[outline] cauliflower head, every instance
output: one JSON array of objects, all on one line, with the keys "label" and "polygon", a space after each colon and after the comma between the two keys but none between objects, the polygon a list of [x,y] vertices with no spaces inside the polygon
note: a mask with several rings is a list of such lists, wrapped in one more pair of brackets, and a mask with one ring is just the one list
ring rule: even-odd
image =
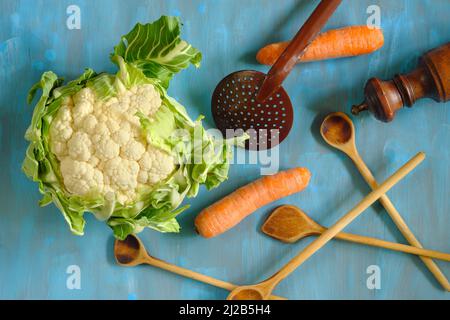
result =
[{"label": "cauliflower head", "polygon": [[[205,185],[208,190],[216,187],[227,178],[231,145],[236,139],[229,141],[216,140],[205,131],[200,120],[192,121],[184,107],[168,95],[166,90],[173,75],[193,64],[198,68],[202,53],[180,38],[180,24],[178,18],[163,16],[155,22],[143,25],[138,23],[128,34],[123,36],[111,55],[111,61],[119,68],[116,74],[98,73],[88,68],[76,79],[66,82],[51,71],[45,72],[38,83],[31,88],[27,101],[32,102],[38,90],[43,91],[34,108],[30,125],[25,134],[29,144],[22,167],[26,175],[36,183],[43,196],[39,204],[43,206],[54,203],[61,212],[71,231],[77,235],[83,235],[85,224],[84,214],[90,213],[111,227],[116,238],[123,239],[128,235],[149,228],[162,232],[177,232],[181,230],[175,217],[189,207],[182,204],[186,197],[195,197],[198,193],[200,185]],[[188,161],[200,153],[200,161]]]},{"label": "cauliflower head", "polygon": [[146,138],[142,131],[139,118],[135,115],[139,111],[151,120],[162,104],[162,100],[154,85],[150,84],[143,84],[134,86],[105,101],[96,98],[96,92],[90,88],[83,88],[75,94],[64,99],[50,126],[50,148],[60,162],[60,169],[63,183],[68,192],[74,195],[83,196],[94,193],[99,193],[104,196],[115,197],[119,203],[125,205],[136,200],[139,189],[146,186],[150,187],[167,178],[175,170],[175,159],[169,154],[148,143]]}]

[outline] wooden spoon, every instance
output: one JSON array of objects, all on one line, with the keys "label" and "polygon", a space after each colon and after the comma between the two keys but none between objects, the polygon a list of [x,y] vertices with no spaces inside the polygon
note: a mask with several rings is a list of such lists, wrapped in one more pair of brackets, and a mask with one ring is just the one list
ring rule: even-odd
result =
[{"label": "wooden spoon", "polygon": [[[355,129],[351,119],[345,113],[337,112],[329,115],[325,118],[321,126],[321,135],[328,144],[337,149],[345,153],[354,163],[365,180],[373,190],[378,186],[374,177],[360,156],[356,148]],[[421,244],[416,238],[390,200],[386,195],[382,195],[380,201],[402,234],[411,245],[419,248],[423,248]],[[436,264],[428,257],[420,256],[423,262],[446,291],[450,291],[450,283]]]},{"label": "wooden spoon", "polygon": [[[303,211],[296,206],[288,205],[284,205],[275,209],[266,220],[261,229],[267,235],[283,242],[289,243],[293,243],[309,236],[322,234],[327,229],[316,222]],[[450,254],[437,251],[419,248],[369,237],[340,232],[334,238],[346,241],[403,252],[413,254],[430,257],[446,261],[450,261]]]},{"label": "wooden spoon", "polygon": [[[129,235],[124,241],[115,239],[114,250],[114,255],[116,260],[119,265],[128,267],[135,266],[142,264],[147,264],[189,278],[205,283],[230,291],[231,291],[237,287],[236,285],[210,277],[169,263],[155,258],[149,255],[140,239],[134,235]],[[286,298],[271,295],[270,300],[286,300]]]},{"label": "wooden spoon", "polygon": [[244,286],[236,288],[231,292],[227,299],[230,300],[258,300],[267,299],[275,287],[285,278],[334,237],[371,205],[416,167],[420,163],[425,159],[425,153],[419,153],[409,161],[401,168],[378,187],[369,194],[344,216],[335,223],[332,227],[325,231],[314,241],[270,278],[258,284],[248,286]]}]

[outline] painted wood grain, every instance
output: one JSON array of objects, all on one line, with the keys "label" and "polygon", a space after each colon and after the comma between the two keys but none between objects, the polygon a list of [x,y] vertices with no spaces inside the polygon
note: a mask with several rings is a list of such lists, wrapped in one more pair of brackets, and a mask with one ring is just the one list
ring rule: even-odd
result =
[{"label": "painted wood grain", "polygon": [[[87,220],[86,235],[80,238],[70,234],[62,217],[54,206],[39,208],[36,203],[40,197],[35,184],[27,180],[20,169],[26,146],[23,135],[30,120],[32,108],[25,104],[26,93],[44,70],[52,70],[70,80],[88,66],[98,71],[115,71],[107,56],[120,37],[137,22],[151,21],[163,14],[179,15],[184,23],[183,36],[203,52],[204,58],[201,69],[191,68],[174,78],[169,93],[187,106],[192,118],[205,113],[207,126],[213,126],[210,110],[210,97],[216,83],[231,71],[248,68],[265,71],[266,67],[256,65],[254,56],[257,49],[270,42],[290,39],[318,1],[296,0],[208,0],[148,1],[14,0],[0,2],[0,275],[0,298],[101,299],[225,299],[226,292],[148,267],[125,269],[115,265],[112,255],[113,240],[110,229],[90,216]],[[291,96],[296,114],[291,134],[280,147],[280,169],[306,165],[313,173],[311,186],[306,191],[265,207],[229,232],[215,239],[205,240],[196,235],[193,228],[193,219],[200,210],[236,188],[258,177],[258,165],[232,165],[229,181],[213,192],[200,191],[199,198],[187,201],[193,206],[179,218],[183,229],[180,234],[161,234],[147,230],[141,237],[154,256],[236,284],[254,283],[270,275],[311,240],[291,245],[281,244],[261,234],[258,228],[272,208],[285,203],[297,205],[323,225],[331,225],[370,190],[347,158],[326,146],[321,140],[318,129],[323,115],[333,111],[349,111],[352,104],[360,102],[364,83],[371,76],[386,78],[409,69],[423,52],[450,40],[449,0],[346,0],[329,22],[327,28],[366,23],[366,8],[372,4],[379,5],[386,42],[382,50],[369,56],[305,64],[296,68],[284,85]],[[358,146],[363,157],[380,182],[418,151],[426,151],[428,158],[425,163],[390,192],[389,196],[414,232],[427,248],[450,252],[449,181],[450,105],[423,100],[414,109],[401,111],[391,125],[378,122],[367,115],[355,119]],[[417,257],[342,242],[334,241],[320,251],[277,288],[276,294],[295,299],[449,299]],[[404,243],[404,240],[380,205],[375,205],[348,227],[346,231]],[[81,8],[81,30],[66,29],[66,9],[72,3]],[[81,267],[81,290],[68,290],[66,269],[70,264]],[[381,271],[381,290],[368,290],[366,268],[377,264]],[[439,262],[444,272],[450,277],[450,265]]]}]

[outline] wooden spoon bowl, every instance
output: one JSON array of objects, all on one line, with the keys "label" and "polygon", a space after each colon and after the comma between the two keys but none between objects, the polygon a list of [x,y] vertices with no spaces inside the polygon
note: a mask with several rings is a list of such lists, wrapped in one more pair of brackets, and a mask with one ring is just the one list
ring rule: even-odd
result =
[{"label": "wooden spoon bowl", "polygon": [[264,294],[257,288],[256,288],[249,286],[248,287],[242,286],[244,287],[239,287],[232,291],[227,299],[228,300],[264,300]]},{"label": "wooden spoon bowl", "polygon": [[262,232],[274,238],[287,243],[293,243],[303,238],[313,235],[320,234],[323,228],[313,220],[305,213],[297,207],[289,205],[284,205],[275,209],[267,219],[262,227]]},{"label": "wooden spoon bowl", "polygon": [[349,117],[345,113],[341,112],[336,112],[327,116],[323,121],[321,125],[320,132],[322,136],[327,143],[340,150],[345,150],[352,147],[352,151],[357,149],[354,143],[355,129],[353,123]]},{"label": "wooden spoon bowl", "polygon": [[114,255],[116,260],[119,265],[126,266],[135,266],[144,263],[144,258],[147,254],[142,243],[137,237],[133,236],[128,236],[125,240],[119,241],[121,240],[115,240],[114,251]]}]

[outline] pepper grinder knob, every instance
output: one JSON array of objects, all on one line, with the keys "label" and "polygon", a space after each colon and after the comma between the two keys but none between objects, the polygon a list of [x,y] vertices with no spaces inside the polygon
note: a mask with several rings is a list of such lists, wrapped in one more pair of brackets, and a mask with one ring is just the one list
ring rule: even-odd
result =
[{"label": "pepper grinder knob", "polygon": [[393,79],[385,81],[375,78],[371,78],[366,84],[364,91],[365,99],[363,103],[352,107],[352,113],[356,115],[363,111],[367,110],[373,114],[378,120],[385,122],[389,122],[393,120],[397,111],[405,106],[412,107],[417,100],[424,98],[431,98],[439,102],[445,102],[450,100],[450,42],[442,46],[427,53],[420,58],[418,67],[410,73],[402,75],[396,75]]}]

